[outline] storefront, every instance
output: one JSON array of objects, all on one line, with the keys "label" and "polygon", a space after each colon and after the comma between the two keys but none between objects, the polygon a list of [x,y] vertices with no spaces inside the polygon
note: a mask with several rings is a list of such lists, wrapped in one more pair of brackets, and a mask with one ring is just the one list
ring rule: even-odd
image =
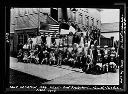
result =
[{"label": "storefront", "polygon": [[20,43],[24,45],[27,41],[30,36],[31,38],[36,36],[37,34],[38,29],[37,28],[33,28],[31,29],[27,29],[15,30],[15,31],[12,42],[10,43],[13,43],[13,47],[10,48],[13,50],[10,50],[14,53],[17,53],[18,49],[18,46]]},{"label": "storefront", "polygon": [[113,37],[109,38],[108,38],[101,36],[100,41],[100,46],[103,47],[106,45],[109,47],[113,47]]}]

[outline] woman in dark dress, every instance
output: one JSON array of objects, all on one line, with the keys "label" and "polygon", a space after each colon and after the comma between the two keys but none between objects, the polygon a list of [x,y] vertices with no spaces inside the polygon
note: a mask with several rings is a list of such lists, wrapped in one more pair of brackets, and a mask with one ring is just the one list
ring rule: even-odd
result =
[{"label": "woman in dark dress", "polygon": [[54,47],[55,45],[56,33],[55,33],[51,39],[51,41],[53,45]]},{"label": "woman in dark dress", "polygon": [[41,35],[42,43],[42,45],[45,45],[46,41],[46,37],[44,32],[42,37]]}]

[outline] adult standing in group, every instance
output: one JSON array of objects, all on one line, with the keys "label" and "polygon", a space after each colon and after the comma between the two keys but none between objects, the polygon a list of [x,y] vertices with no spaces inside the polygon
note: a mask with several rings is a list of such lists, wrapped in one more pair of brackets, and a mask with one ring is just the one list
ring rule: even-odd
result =
[{"label": "adult standing in group", "polygon": [[56,35],[56,34],[55,32],[51,40],[52,41],[52,45],[56,46],[55,45],[56,41],[55,43]]},{"label": "adult standing in group", "polygon": [[93,54],[94,46],[92,43],[91,48],[89,52],[90,56],[90,60],[91,60],[90,64],[93,64],[93,56],[94,58]]},{"label": "adult standing in group", "polygon": [[78,44],[82,46],[83,49],[84,47],[84,36],[82,32],[80,35],[80,44]]},{"label": "adult standing in group", "polygon": [[39,64],[41,64],[44,57],[43,52],[43,50],[41,50],[41,46],[37,45],[36,48],[38,49],[36,49],[38,56],[39,60],[38,61]]},{"label": "adult standing in group", "polygon": [[93,64],[96,65],[97,61],[98,54],[97,50],[97,46],[94,46],[93,55]]},{"label": "adult standing in group", "polygon": [[24,46],[23,45],[23,50],[29,52],[30,47],[28,43],[26,42]]},{"label": "adult standing in group", "polygon": [[62,47],[63,43],[62,36],[60,34],[59,39],[59,46]]},{"label": "adult standing in group", "polygon": [[42,44],[42,46],[44,46],[46,42],[46,37],[44,32],[42,36],[41,34]]},{"label": "adult standing in group", "polygon": [[31,35],[29,39],[28,37],[28,43],[30,47],[31,50],[32,48],[32,44],[33,42],[31,37]]},{"label": "adult standing in group", "polygon": [[108,57],[108,46],[106,44],[104,47],[104,56],[107,55]]},{"label": "adult standing in group", "polygon": [[47,45],[49,49],[51,45],[51,37],[49,33],[46,39]]},{"label": "adult standing in group", "polygon": [[74,45],[76,44],[77,48],[80,40],[80,39],[78,35],[77,36],[77,32],[75,32],[75,34],[73,36],[73,41]]},{"label": "adult standing in group", "polygon": [[84,52],[85,57],[87,57],[88,53],[88,49],[89,51],[88,47],[88,43],[85,43]]},{"label": "adult standing in group", "polygon": [[72,45],[73,41],[73,36],[72,32],[69,32],[68,39],[68,45]]},{"label": "adult standing in group", "polygon": [[36,36],[32,37],[34,38],[31,38],[33,42],[32,45],[32,49],[35,49],[36,41]]},{"label": "adult standing in group", "polygon": [[23,43],[22,45],[21,41],[18,45],[18,52],[21,48],[22,51],[23,47]]},{"label": "adult standing in group", "polygon": [[124,48],[122,44],[121,47],[119,49],[119,66],[122,66],[124,62]]},{"label": "adult standing in group", "polygon": [[42,38],[41,40],[41,35],[40,32],[36,38],[36,44],[40,45],[41,47]]}]

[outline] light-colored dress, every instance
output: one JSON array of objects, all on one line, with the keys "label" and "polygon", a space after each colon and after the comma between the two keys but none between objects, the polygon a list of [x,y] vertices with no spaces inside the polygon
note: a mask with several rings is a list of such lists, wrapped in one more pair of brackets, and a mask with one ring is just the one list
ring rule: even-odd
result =
[{"label": "light-colored dress", "polygon": [[73,48],[71,47],[69,47],[68,50],[70,53],[72,52]]},{"label": "light-colored dress", "polygon": [[84,53],[86,57],[88,54],[88,47],[84,47]]},{"label": "light-colored dress", "polygon": [[36,44],[36,38],[31,38],[33,42],[32,45],[32,50]]},{"label": "light-colored dress", "polygon": [[73,37],[74,36],[68,36],[68,45],[72,45]]},{"label": "light-colored dress", "polygon": [[58,45],[59,47],[59,39],[55,39],[57,47]]},{"label": "light-colored dress", "polygon": [[84,39],[85,38],[81,37],[80,44],[83,48],[84,46]]},{"label": "light-colored dress", "polygon": [[41,36],[37,36],[36,39],[36,43],[40,45],[41,45]]},{"label": "light-colored dress", "polygon": [[29,49],[29,45],[27,44],[26,43],[23,47],[23,49]]},{"label": "light-colored dress", "polygon": [[47,45],[50,49],[51,43],[51,37],[48,36],[46,39],[47,43]]}]

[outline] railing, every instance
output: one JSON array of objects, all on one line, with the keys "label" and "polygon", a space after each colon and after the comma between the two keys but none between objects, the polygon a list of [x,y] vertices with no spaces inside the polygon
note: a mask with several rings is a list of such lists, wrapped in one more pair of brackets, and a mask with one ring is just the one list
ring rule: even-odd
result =
[{"label": "railing", "polygon": [[57,21],[49,15],[47,13],[47,20],[48,24],[59,24],[58,21]]}]

